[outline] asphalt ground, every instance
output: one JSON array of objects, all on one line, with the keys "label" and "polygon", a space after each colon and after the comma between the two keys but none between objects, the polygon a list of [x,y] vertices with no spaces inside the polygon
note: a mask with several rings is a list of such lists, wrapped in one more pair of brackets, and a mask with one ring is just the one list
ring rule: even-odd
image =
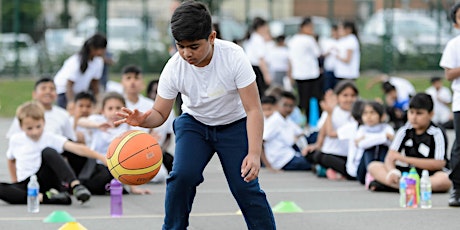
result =
[{"label": "asphalt ground", "polygon": [[[298,208],[295,212],[275,213],[277,229],[295,230],[300,229],[317,229],[322,230],[351,229],[355,230],[366,229],[406,229],[433,230],[437,229],[452,230],[460,228],[460,209],[447,207],[448,193],[433,194],[433,209],[423,209],[399,208],[398,203],[399,197],[397,193],[377,193],[368,191],[356,181],[332,181],[317,177],[310,172],[287,172],[275,173],[262,169],[259,176],[260,183],[272,207],[276,206],[283,202],[291,204]],[[124,195],[123,200],[123,216],[119,218],[110,217],[110,196],[93,196],[89,202],[82,205],[78,204],[74,198],[71,206],[41,205],[39,213],[35,214],[27,213],[26,205],[10,205],[0,200],[0,229],[57,229],[65,223],[44,223],[43,220],[54,211],[65,211],[75,218],[78,223],[88,229],[109,229],[113,230],[140,229],[161,229],[164,215],[165,184],[147,184],[142,186],[153,191],[153,195]],[[190,218],[190,229],[210,230],[219,229],[226,230],[247,229],[242,215],[228,188],[218,158],[214,157],[204,172],[205,181],[199,186]],[[5,133],[12,119],[0,118],[0,163],[0,181],[8,182],[10,178],[8,173],[5,155],[7,144]],[[452,132],[449,132],[449,141],[452,142]]]}]

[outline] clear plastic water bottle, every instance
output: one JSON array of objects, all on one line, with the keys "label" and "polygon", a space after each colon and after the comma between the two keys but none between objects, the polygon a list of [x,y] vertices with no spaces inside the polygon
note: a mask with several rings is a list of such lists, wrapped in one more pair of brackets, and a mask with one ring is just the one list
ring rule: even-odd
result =
[{"label": "clear plastic water bottle", "polygon": [[420,194],[421,192],[420,207],[423,208],[431,208],[432,206],[432,201],[431,197],[432,193],[431,183],[429,175],[429,173],[427,170],[423,170],[422,172],[422,176],[420,182]]},{"label": "clear plastic water bottle", "polygon": [[30,180],[27,186],[27,208],[28,212],[33,213],[38,213],[39,211],[39,186],[40,188],[38,181],[37,182],[37,177],[36,175],[32,175],[30,178]]},{"label": "clear plastic water bottle", "polygon": [[403,172],[403,173],[400,179],[399,184],[399,189],[400,199],[399,201],[400,207],[406,207],[406,190],[407,186],[406,179],[408,175],[408,172]]},{"label": "clear plastic water bottle", "polygon": [[111,216],[114,217],[118,217],[122,216],[123,211],[122,204],[123,185],[117,180],[116,179],[112,179],[110,185],[111,206]]}]

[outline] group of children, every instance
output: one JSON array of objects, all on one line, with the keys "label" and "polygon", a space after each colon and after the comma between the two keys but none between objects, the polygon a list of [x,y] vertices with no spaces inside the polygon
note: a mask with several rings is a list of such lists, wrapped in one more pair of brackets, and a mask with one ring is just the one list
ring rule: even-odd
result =
[{"label": "group of children", "polygon": [[447,171],[447,139],[444,131],[432,122],[433,112],[433,100],[431,96],[425,93],[418,93],[413,96],[408,104],[408,122],[395,132],[394,128],[387,123],[387,117],[384,105],[376,101],[366,101],[358,99],[358,90],[353,81],[340,81],[335,88],[335,92],[327,91],[321,104],[323,112],[319,122],[320,127],[316,139],[307,137],[304,132],[289,116],[294,109],[296,100],[295,96],[288,92],[282,92],[277,95],[271,95],[262,98],[262,105],[266,121],[263,138],[264,142],[264,153],[262,157],[263,164],[268,168],[274,170],[307,170],[311,169],[319,176],[334,180],[342,179],[357,180],[371,191],[397,191],[401,171],[406,171],[415,166],[420,173],[423,169],[429,169],[434,192],[447,192],[451,186]]},{"label": "group of children", "polygon": [[[115,92],[106,92],[99,104],[90,92],[80,92],[74,96],[72,109],[67,111],[55,105],[57,96],[55,83],[52,79],[46,78],[39,79],[36,83],[32,95],[33,101],[25,103],[18,107],[16,116],[7,133],[9,143],[7,152],[8,166],[12,183],[0,183],[0,199],[13,204],[26,203],[27,184],[31,176],[36,174],[40,185],[40,201],[45,204],[72,204],[71,193],[82,203],[88,201],[92,195],[102,195],[108,193],[106,186],[113,178],[106,166],[105,154],[110,143],[114,138],[124,132],[136,128],[125,124],[113,125],[120,118],[116,113],[121,111],[122,106],[133,109],[147,110],[153,107],[154,101],[141,94],[144,88],[144,82],[140,68],[133,66],[124,67],[121,83],[123,90],[122,94]],[[173,157],[166,149],[171,140],[172,130],[173,112],[166,123],[155,129],[142,129],[155,137],[163,148],[164,162],[160,171],[152,182],[164,182],[172,166]],[[138,194],[149,194],[150,190],[135,186],[130,186],[123,191]],[[159,81],[153,81],[149,84],[148,95],[154,95]]]}]

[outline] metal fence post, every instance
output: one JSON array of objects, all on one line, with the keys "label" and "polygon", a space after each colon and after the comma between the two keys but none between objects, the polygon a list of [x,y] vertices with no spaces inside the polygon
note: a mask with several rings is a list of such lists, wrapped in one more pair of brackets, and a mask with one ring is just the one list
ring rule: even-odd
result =
[{"label": "metal fence post", "polygon": [[14,65],[14,76],[15,78],[18,77],[19,71],[20,51],[19,53],[19,41],[18,43],[20,28],[20,0],[15,0],[14,3],[14,11],[13,26],[13,30],[15,34],[15,49],[16,59]]},{"label": "metal fence post", "polygon": [[384,0],[384,14],[385,29],[385,33],[383,36],[383,61],[382,72],[387,74],[391,72],[393,69],[393,52],[394,50],[392,42],[393,34],[393,16],[394,0]]}]

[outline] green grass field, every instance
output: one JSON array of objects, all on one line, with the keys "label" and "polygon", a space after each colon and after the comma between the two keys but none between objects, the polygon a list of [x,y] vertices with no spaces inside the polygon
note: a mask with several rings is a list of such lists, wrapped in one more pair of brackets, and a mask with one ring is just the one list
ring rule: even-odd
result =
[{"label": "green grass field", "polygon": [[[35,79],[26,78],[14,79],[0,79],[0,117],[10,117],[14,116],[17,106],[26,101],[31,99],[31,96]],[[360,92],[360,96],[365,99],[372,99],[377,97],[381,97],[382,93],[380,89],[379,85],[375,85],[371,88],[367,90],[366,86],[372,78],[370,75],[364,75],[357,80],[357,85]],[[423,91],[430,85],[429,78],[425,76],[416,76],[412,75],[407,77],[405,76],[414,86],[418,92]],[[146,82],[158,76],[155,75],[145,75],[144,78]],[[120,79],[120,76],[112,75],[111,78],[116,80]],[[449,86],[450,82],[444,81],[445,85]]]}]

